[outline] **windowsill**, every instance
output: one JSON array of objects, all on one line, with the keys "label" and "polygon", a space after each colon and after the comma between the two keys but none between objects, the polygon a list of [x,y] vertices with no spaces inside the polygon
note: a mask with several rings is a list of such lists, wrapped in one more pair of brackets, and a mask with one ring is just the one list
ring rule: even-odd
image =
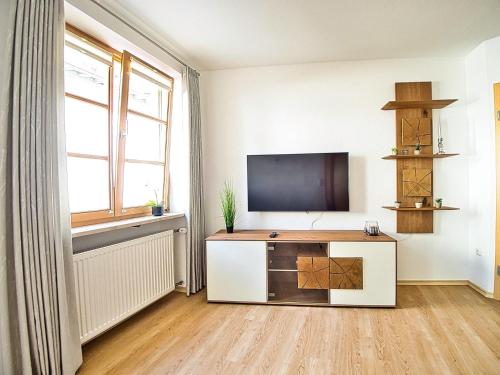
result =
[{"label": "windowsill", "polygon": [[149,216],[122,220],[98,224],[79,227],[73,228],[71,230],[72,238],[75,238],[95,234],[102,233],[115,230],[144,225],[166,220],[170,220],[185,217],[184,213],[166,213],[162,216]]}]

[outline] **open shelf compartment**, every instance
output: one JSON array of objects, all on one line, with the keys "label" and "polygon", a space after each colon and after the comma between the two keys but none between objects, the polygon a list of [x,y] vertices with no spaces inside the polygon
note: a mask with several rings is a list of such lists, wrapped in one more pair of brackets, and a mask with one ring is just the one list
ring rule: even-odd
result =
[{"label": "open shelf compartment", "polygon": [[303,243],[281,242],[268,242],[268,302],[283,303],[324,304],[329,302],[329,294],[328,289],[309,289],[299,288],[298,283],[297,257],[328,257],[328,243]]}]

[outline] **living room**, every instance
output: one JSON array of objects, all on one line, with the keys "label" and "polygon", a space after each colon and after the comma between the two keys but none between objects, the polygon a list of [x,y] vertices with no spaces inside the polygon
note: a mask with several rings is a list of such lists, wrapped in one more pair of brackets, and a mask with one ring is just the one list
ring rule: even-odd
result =
[{"label": "living room", "polygon": [[1,143],[0,248],[0,374],[292,373],[433,373],[496,374],[500,365],[500,202],[498,193],[500,184],[500,3],[496,0],[393,1],[212,1],[54,0],[38,4],[25,0],[5,0],[0,6],[1,91],[0,134]]}]

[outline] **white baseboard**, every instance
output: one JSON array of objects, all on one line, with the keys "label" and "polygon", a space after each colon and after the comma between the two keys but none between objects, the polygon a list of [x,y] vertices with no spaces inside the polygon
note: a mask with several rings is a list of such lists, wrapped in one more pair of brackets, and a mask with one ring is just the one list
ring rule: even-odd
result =
[{"label": "white baseboard", "polygon": [[446,286],[458,286],[456,285],[468,286],[485,297],[488,298],[493,298],[493,293],[488,292],[483,289],[475,284],[468,280],[398,280],[396,285],[425,285],[432,286],[430,285],[439,286],[437,285]]}]

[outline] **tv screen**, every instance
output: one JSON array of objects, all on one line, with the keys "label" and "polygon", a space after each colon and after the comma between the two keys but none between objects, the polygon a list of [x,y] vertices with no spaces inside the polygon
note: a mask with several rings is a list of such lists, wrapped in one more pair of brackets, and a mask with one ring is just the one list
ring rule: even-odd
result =
[{"label": "tv screen", "polygon": [[349,211],[348,174],[348,153],[316,153],[312,154],[253,155],[247,155],[248,211]]}]

